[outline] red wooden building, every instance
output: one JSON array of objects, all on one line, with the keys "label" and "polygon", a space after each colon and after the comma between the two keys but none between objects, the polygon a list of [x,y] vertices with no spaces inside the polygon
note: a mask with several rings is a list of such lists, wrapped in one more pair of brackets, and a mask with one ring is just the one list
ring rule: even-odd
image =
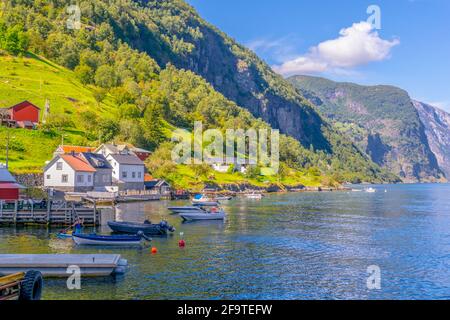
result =
[{"label": "red wooden building", "polygon": [[4,166],[0,166],[0,201],[11,200],[18,200],[19,198],[19,192],[23,187],[17,183],[15,179]]},{"label": "red wooden building", "polygon": [[35,126],[39,124],[40,112],[40,108],[28,101],[24,101],[17,104],[7,109],[2,112],[3,116],[2,115],[3,122],[8,123],[13,126],[15,126],[30,129],[34,128]]}]

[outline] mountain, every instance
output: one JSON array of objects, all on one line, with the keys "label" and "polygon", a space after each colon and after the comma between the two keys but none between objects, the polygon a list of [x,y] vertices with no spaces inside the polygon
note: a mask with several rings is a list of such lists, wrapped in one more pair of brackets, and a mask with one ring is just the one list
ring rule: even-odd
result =
[{"label": "mountain", "polygon": [[404,182],[418,182],[439,181],[443,178],[443,174],[439,167],[438,162],[429,145],[425,128],[411,99],[406,91],[392,86],[363,86],[351,83],[340,83],[318,77],[304,76],[294,76],[288,79],[309,101],[318,107],[324,116],[332,121],[342,132],[346,132],[357,145],[369,155],[374,162],[402,178]]},{"label": "mountain", "polygon": [[[75,25],[67,10],[72,1],[50,1],[28,0],[9,2],[0,19],[0,49],[14,55],[44,57],[59,67],[69,69],[84,88],[92,90],[96,102],[62,109],[46,126],[52,126],[52,130],[82,130],[87,141],[120,139],[154,151],[167,139],[167,132],[175,128],[192,128],[194,121],[203,121],[209,128],[242,128],[270,126],[284,132],[280,144],[280,159],[294,169],[328,174],[336,181],[371,182],[398,181],[397,177],[384,171],[343,135],[332,127],[304,97],[288,82],[278,75],[252,52],[203,20],[192,7],[180,0],[137,1],[127,0],[81,0],[76,3],[80,9],[80,28],[67,28]],[[14,79],[19,87],[23,79],[17,76],[12,65],[6,80]],[[49,81],[36,78],[42,99]],[[114,112],[98,112],[105,104],[113,108]]]},{"label": "mountain", "polygon": [[430,105],[417,101],[413,101],[413,103],[418,112],[421,119],[425,127],[425,132],[427,136],[430,147],[436,157],[440,167],[448,179],[450,179],[450,114]]}]

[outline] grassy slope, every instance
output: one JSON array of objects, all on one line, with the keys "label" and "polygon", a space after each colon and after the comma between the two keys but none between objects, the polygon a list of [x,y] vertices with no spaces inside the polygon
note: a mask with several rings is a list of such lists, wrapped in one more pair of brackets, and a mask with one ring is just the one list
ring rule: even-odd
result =
[{"label": "grassy slope", "polygon": [[[77,81],[72,72],[41,58],[32,56],[24,58],[0,56],[0,107],[8,107],[24,100],[29,100],[43,109],[47,97],[50,102],[50,110],[51,114],[64,113],[70,116],[75,124],[77,120],[77,111],[89,109],[98,113],[104,113],[112,110],[112,105],[102,103],[98,106],[93,95],[93,90],[85,87]],[[21,129],[9,129],[11,137],[10,164],[11,170],[15,172],[40,172],[46,160],[50,159],[53,152],[61,140],[61,135],[57,134],[52,135],[39,131],[32,131]],[[83,132],[75,128],[68,128],[64,131],[65,143],[79,143],[84,142],[93,143],[85,140]],[[0,162],[5,162],[5,152],[7,128],[0,126]]]},{"label": "grassy slope", "polygon": [[[98,105],[94,98],[94,89],[83,86],[76,78],[72,72],[40,57],[32,56],[22,58],[6,56],[0,56],[0,107],[8,107],[24,100],[29,100],[43,109],[46,98],[50,99],[50,113],[65,113],[71,117],[76,127],[77,123],[77,112],[89,109],[100,114],[111,114],[116,106],[109,97],[104,102]],[[8,130],[11,136],[10,149],[10,170],[16,173],[35,173],[42,172],[42,168],[47,160],[50,160],[54,151],[61,141],[61,134],[49,134],[39,130],[11,129],[0,126],[0,162],[5,162],[6,137]],[[253,185],[260,186],[278,182],[278,177],[263,177],[249,180],[239,174],[214,173],[215,178],[212,182],[226,184],[249,182]],[[180,187],[201,189],[203,185],[208,179],[196,178],[190,167],[180,166],[178,172],[182,178],[180,182]],[[308,186],[320,186],[322,177],[313,176],[306,173],[297,172],[291,176],[283,179],[283,183],[293,185],[301,183]],[[64,140],[66,144],[80,144],[97,145],[99,142],[86,140],[84,133],[80,130],[75,128],[65,128],[64,133]],[[169,125],[167,135],[171,134],[170,130]]]}]

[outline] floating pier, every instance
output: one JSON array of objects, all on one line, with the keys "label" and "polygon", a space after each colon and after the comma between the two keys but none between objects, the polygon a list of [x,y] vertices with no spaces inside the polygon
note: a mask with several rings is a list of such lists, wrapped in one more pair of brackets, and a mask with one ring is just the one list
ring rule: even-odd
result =
[{"label": "floating pier", "polygon": [[81,272],[81,277],[99,277],[125,273],[128,262],[117,254],[0,254],[0,274],[6,275],[33,270],[40,271],[44,277],[67,277],[73,274],[73,266],[79,267]]},{"label": "floating pier", "polygon": [[33,205],[22,205],[20,206],[18,201],[6,203],[0,200],[0,225],[12,225],[37,224],[44,225],[67,226],[71,225],[79,218],[83,219],[83,224],[86,226],[97,226],[101,224],[100,217],[101,217],[100,210],[97,210],[95,203],[93,208],[82,206],[77,206],[74,202],[52,203],[46,204],[45,207]]}]

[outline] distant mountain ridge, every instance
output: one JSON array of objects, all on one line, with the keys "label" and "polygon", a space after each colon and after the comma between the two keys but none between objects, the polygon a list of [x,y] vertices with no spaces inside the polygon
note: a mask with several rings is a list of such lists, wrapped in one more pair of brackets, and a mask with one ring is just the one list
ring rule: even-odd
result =
[{"label": "distant mountain ridge", "polygon": [[351,83],[339,83],[323,78],[307,76],[293,76],[288,79],[299,91],[303,95],[322,112],[324,116],[334,122],[336,127],[349,136],[352,140],[356,144],[369,155],[374,162],[403,178],[403,182],[431,182],[442,181],[444,176],[435,155],[431,150],[426,132],[426,126],[420,116],[407,92],[401,89],[391,86],[363,86]]},{"label": "distant mountain ridge", "polygon": [[430,147],[437,159],[439,166],[444,172],[448,180],[450,180],[450,114],[444,111],[430,105],[417,101],[413,100],[414,105],[418,111],[421,119],[425,127],[425,132],[427,136]]}]

